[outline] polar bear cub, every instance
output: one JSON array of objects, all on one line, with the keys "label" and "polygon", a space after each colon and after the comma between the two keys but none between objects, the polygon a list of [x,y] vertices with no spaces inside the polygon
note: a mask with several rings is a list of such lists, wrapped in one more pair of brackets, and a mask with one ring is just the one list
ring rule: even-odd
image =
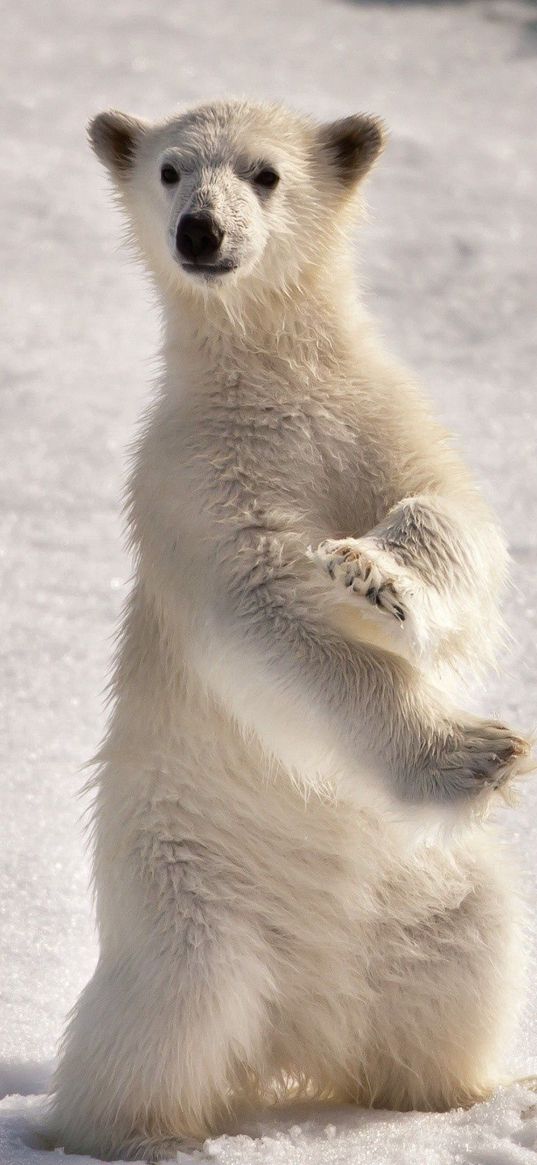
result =
[{"label": "polar bear cub", "polygon": [[463,464],[408,377],[385,356],[355,299],[348,240],[362,180],[382,148],[382,125],[361,114],[322,126],[278,106],[226,101],[194,108],[155,126],[116,112],[101,114],[89,126],[93,148],[108,170],[158,294],[163,318],[162,375],[139,440],[129,488],[129,523],[137,570],[115,662],[113,718],[95,764],[94,865],[100,945],[99,963],[68,1024],[51,1101],[52,1136],[71,1153],[156,1160],[233,1125],[247,1105],[304,1095],[398,1108],[443,1109],[485,1097],[497,1078],[497,1057],[513,1014],[521,956],[514,899],[492,835],[480,821],[492,794],[527,765],[528,744],[505,726],[458,711],[449,692],[461,667],[487,665],[498,633],[497,595],[507,567],[503,538]]}]

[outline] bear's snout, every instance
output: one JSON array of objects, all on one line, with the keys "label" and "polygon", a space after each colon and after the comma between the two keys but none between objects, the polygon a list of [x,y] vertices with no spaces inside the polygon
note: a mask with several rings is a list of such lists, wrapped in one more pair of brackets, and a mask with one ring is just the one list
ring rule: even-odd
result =
[{"label": "bear's snout", "polygon": [[187,263],[202,264],[212,260],[218,252],[224,237],[224,232],[212,215],[205,211],[195,213],[184,213],[179,220],[176,237],[176,245],[178,253]]}]

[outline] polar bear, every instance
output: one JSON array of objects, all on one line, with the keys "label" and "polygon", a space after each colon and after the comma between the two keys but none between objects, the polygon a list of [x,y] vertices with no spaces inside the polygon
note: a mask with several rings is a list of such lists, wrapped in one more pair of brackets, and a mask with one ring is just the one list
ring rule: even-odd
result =
[{"label": "polar bear", "polygon": [[382,148],[384,130],[377,119],[361,114],[323,125],[277,106],[229,100],[187,110],[156,127],[114,111],[98,115],[89,127],[92,145],[109,173],[159,297],[163,321],[162,375],[138,442],[129,489],[129,525],[137,572],[122,627],[113,680],[114,707],[107,736],[96,758],[93,855],[101,958],[68,1023],[51,1098],[52,1135],[69,1152],[155,1161],[231,1127],[248,1106],[303,1096],[403,1109],[441,1110],[485,1097],[498,1079],[498,1058],[516,1007],[522,958],[517,897],[484,813],[493,795],[528,766],[528,743],[505,726],[457,710],[461,668],[487,665],[498,634],[497,596],[507,568],[503,537],[451,443],[406,373],[386,357],[354,293],[348,237],[360,200],[361,182]]}]

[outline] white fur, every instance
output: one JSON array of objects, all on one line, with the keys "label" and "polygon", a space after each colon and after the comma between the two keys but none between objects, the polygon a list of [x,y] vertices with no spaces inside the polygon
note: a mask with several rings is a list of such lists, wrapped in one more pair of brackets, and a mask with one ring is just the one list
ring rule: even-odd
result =
[{"label": "white fur", "polygon": [[[96,763],[94,816],[95,880],[101,951],[98,968],[75,1008],[66,1033],[52,1098],[51,1136],[68,1150],[102,1157],[159,1157],[231,1124],[245,1104],[305,1094],[401,1108],[444,1108],[484,1097],[497,1078],[497,1062],[518,994],[521,957],[517,907],[493,832],[479,821],[492,791],[522,766],[527,745],[505,728],[458,712],[445,693],[468,662],[473,670],[488,662],[499,629],[495,598],[505,570],[504,542],[466,470],[409,379],[383,355],[354,296],[346,242],[358,179],[369,163],[360,143],[375,123],[356,120],[357,150],[351,175],[338,168],[339,127],[322,127],[279,108],[225,102],[186,113],[154,128],[120,115],[103,115],[91,128],[95,148],[111,171],[135,241],[154,278],[164,312],[163,375],[136,449],[128,509],[137,574],[116,657],[111,724]],[[224,251],[237,270],[207,283],[181,269],[173,244],[180,214],[209,205],[225,229]],[[276,166],[282,180],[268,195],[256,193],[247,167],[260,158]],[[163,158],[182,168],[178,189],[163,189],[158,176]],[[461,828],[440,840],[433,830],[455,819]],[[342,543],[354,550],[351,577],[343,566]],[[134,156],[121,160],[125,139]]]}]

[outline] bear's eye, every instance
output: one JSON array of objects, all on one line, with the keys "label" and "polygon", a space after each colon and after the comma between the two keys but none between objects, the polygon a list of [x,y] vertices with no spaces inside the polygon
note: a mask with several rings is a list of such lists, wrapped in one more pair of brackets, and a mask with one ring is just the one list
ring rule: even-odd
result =
[{"label": "bear's eye", "polygon": [[170,163],[162,163],[160,174],[162,183],[165,185],[170,186],[177,184],[179,181],[179,174],[177,169]]},{"label": "bear's eye", "polygon": [[280,179],[278,173],[270,167],[266,166],[259,170],[255,175],[253,180],[255,185],[268,189],[273,189],[278,183]]}]

